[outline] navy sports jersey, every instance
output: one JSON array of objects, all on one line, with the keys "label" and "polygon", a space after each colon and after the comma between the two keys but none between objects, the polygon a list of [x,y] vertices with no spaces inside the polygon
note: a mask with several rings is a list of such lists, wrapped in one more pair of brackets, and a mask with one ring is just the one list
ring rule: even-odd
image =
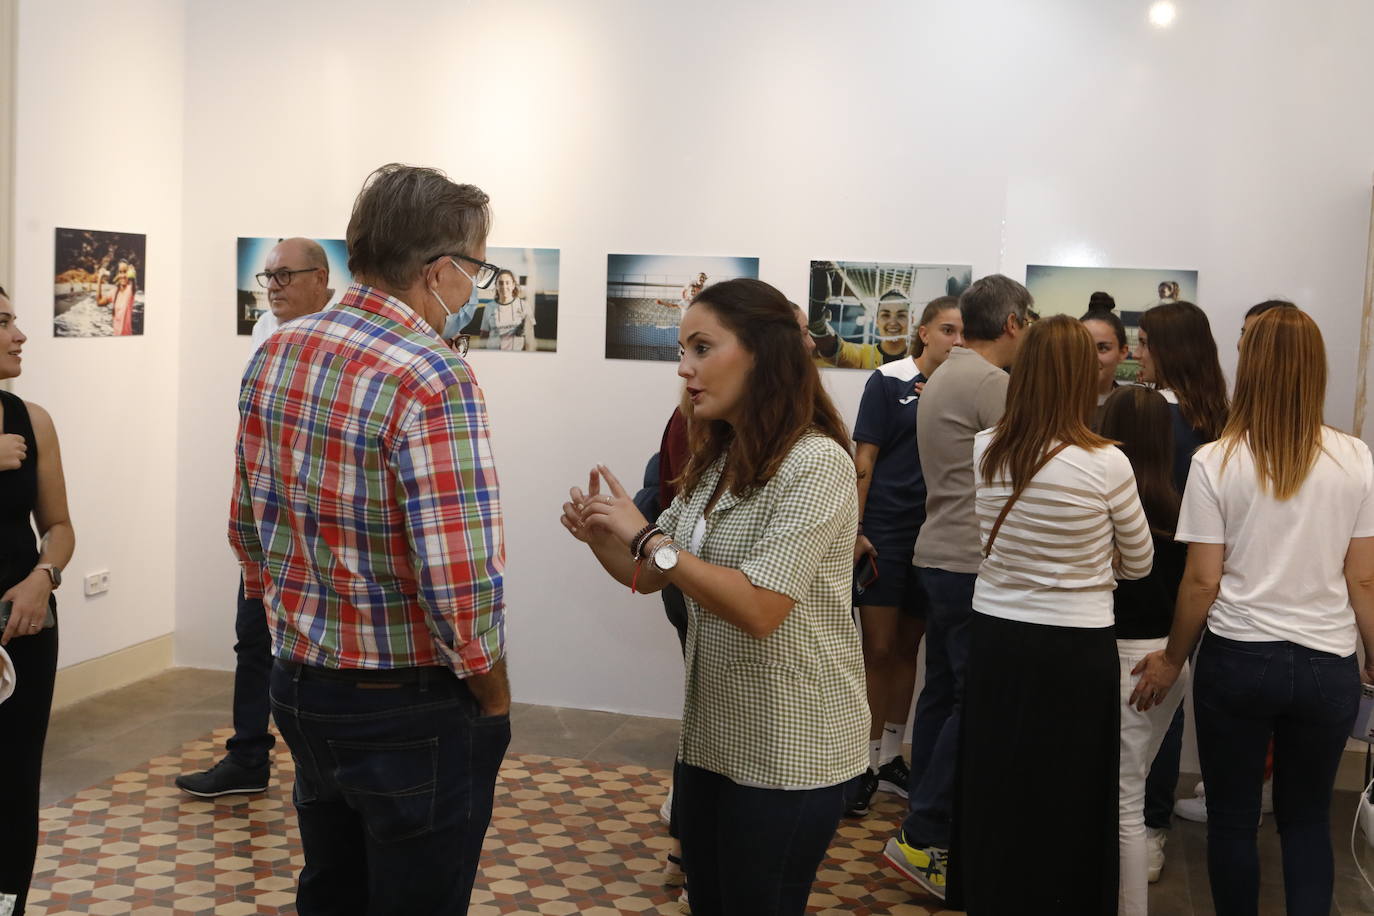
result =
[{"label": "navy sports jersey", "polygon": [[881,552],[883,546],[910,549],[925,517],[926,488],[920,464],[916,433],[917,395],[915,385],[926,380],[910,357],[881,366],[871,374],[865,386],[853,432],[854,441],[875,444],[879,450],[868,493],[863,520],[864,533]]}]

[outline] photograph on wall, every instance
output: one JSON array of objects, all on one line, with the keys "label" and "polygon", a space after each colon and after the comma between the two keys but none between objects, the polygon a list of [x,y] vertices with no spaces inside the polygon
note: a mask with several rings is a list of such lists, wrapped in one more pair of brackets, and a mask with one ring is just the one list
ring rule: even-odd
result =
[{"label": "photograph on wall", "polygon": [[[237,242],[236,274],[237,278],[236,333],[242,336],[250,336],[257,320],[269,307],[269,291],[255,276],[264,271],[267,259],[273,248],[283,239],[275,237],[238,237]],[[324,249],[329,267],[328,286],[332,289],[330,305],[337,303],[353,280],[347,266],[348,259],[345,242],[340,239],[313,239]]]},{"label": "photograph on wall", "polygon": [[57,228],[55,244],[54,335],[58,337],[103,337],[143,335],[144,329],[146,266],[146,234]]},{"label": "photograph on wall", "polygon": [[557,347],[560,250],[548,248],[487,247],[486,260],[501,269],[491,287],[478,290],[479,304],[475,318],[463,329],[470,337],[470,350],[483,349],[513,351],[555,351]]},{"label": "photograph on wall", "polygon": [[819,367],[869,370],[905,357],[927,303],[942,296],[959,296],[971,283],[972,266],[858,261],[812,260],[807,310],[810,330],[817,346],[815,361]]},{"label": "photograph on wall", "polygon": [[661,255],[609,254],[608,258],[607,285],[606,357],[618,359],[678,361],[678,329],[684,309],[702,288],[721,281],[745,277],[758,279],[758,258]]},{"label": "photograph on wall", "polygon": [[[1077,319],[1089,311],[1089,304],[1095,294],[1106,294],[1126,329],[1130,357],[1118,364],[1117,375],[1118,381],[1135,381],[1139,371],[1139,364],[1135,357],[1138,344],[1139,319],[1144,312],[1160,304],[1178,301],[1197,302],[1198,274],[1196,270],[1077,267],[1027,265],[1026,285],[1035,300],[1035,309],[1041,315],[1068,314]],[[1109,301],[1098,295],[1098,303]]]}]

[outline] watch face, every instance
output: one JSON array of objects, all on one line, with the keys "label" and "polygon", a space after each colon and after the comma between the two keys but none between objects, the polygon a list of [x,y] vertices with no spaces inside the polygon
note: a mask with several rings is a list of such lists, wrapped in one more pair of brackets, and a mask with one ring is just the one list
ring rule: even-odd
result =
[{"label": "watch face", "polygon": [[673,568],[676,564],[678,557],[678,551],[669,545],[664,545],[655,550],[653,557],[655,565],[661,570],[665,571]]}]

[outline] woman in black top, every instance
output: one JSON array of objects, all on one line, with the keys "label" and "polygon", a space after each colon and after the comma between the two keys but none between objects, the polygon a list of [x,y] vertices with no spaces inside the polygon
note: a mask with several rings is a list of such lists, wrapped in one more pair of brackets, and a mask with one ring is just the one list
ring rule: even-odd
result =
[{"label": "woman in black top", "polygon": [[1161,704],[1142,714],[1128,702],[1136,683],[1134,670],[1148,654],[1166,645],[1187,549],[1173,539],[1182,498],[1173,481],[1174,449],[1173,422],[1168,403],[1159,392],[1137,387],[1122,387],[1113,392],[1103,405],[1099,433],[1117,441],[1132,464],[1141,501],[1151,531],[1155,554],[1153,569],[1145,578],[1118,581],[1114,595],[1115,632],[1120,669],[1121,714],[1119,824],[1120,873],[1118,892],[1118,916],[1145,916],[1147,909],[1148,849],[1144,813],[1146,777],[1187,688],[1187,673],[1180,677]]},{"label": "woman in black top", "polygon": [[[5,391],[0,391],[3,431],[0,435],[0,606],[0,617],[9,614],[0,642],[15,667],[17,681],[15,693],[0,705],[0,842],[0,912],[23,913],[36,854],[40,770],[56,671],[58,640],[53,592],[74,549],[74,533],[68,514],[64,482],[55,430],[48,412]],[[15,323],[14,309],[5,291],[0,287],[0,379],[20,375],[22,347],[26,339]],[[35,543],[34,525],[42,541]]]},{"label": "woman in black top", "polygon": [[[1218,438],[1228,419],[1229,409],[1226,382],[1219,363],[1217,348],[1206,314],[1195,303],[1172,300],[1148,310],[1140,317],[1136,355],[1140,365],[1138,381],[1152,386],[1168,400],[1174,436],[1173,469],[1175,488],[1181,494],[1185,491],[1192,455],[1197,448]],[[1180,704],[1153,765],[1146,786],[1145,821],[1150,833],[1150,877],[1157,880],[1164,861],[1163,851],[1171,821],[1181,753],[1184,722]]]}]

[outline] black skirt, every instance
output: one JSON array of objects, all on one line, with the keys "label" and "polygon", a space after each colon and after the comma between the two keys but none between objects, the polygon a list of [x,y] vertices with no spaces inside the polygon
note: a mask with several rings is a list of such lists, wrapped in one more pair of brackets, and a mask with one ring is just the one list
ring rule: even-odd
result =
[{"label": "black skirt", "polygon": [[962,905],[970,916],[1042,913],[1063,916],[1111,916],[1118,910],[1119,668],[1113,628],[1087,629],[1022,623],[975,612],[972,616],[949,871],[949,905]]}]

